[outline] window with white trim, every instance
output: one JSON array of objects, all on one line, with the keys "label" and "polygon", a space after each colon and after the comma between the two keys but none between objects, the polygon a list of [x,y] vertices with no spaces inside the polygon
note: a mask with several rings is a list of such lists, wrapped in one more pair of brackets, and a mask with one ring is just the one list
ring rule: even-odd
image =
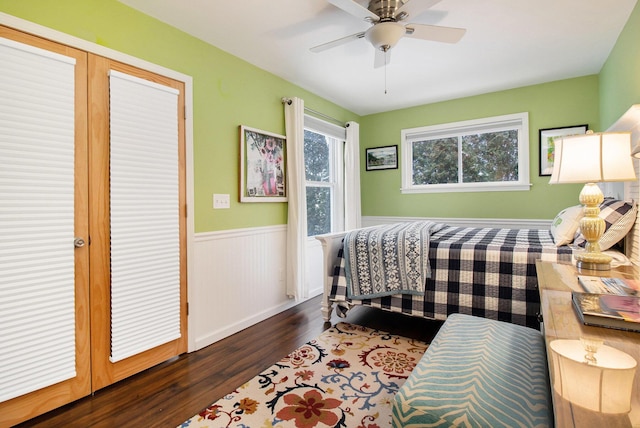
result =
[{"label": "window with white trim", "polygon": [[496,191],[529,190],[529,143],[528,112],[508,115],[401,130],[402,146],[402,193]]},{"label": "window with white trim", "polygon": [[307,212],[307,235],[312,236],[342,230],[344,222],[343,183],[343,154],[345,137],[345,129],[321,120],[311,116],[305,115],[304,143],[305,177]]}]

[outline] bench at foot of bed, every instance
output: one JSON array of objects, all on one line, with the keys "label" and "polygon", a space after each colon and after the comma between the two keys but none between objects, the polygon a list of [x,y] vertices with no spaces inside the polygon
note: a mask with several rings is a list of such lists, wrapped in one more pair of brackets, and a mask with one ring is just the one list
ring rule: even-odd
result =
[{"label": "bench at foot of bed", "polygon": [[553,417],[544,339],[540,332],[523,326],[461,314],[452,314],[447,319],[413,372],[394,398],[392,419],[394,427],[448,427],[453,426],[476,427],[553,427]]}]

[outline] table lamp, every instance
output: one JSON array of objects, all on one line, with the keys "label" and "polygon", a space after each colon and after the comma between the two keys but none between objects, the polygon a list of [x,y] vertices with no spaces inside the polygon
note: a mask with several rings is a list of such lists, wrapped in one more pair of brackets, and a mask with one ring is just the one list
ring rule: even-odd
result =
[{"label": "table lamp", "polygon": [[631,156],[631,132],[618,132],[596,133],[589,132],[585,134],[561,137],[554,140],[554,166],[549,184],[572,183],[586,183],[579,196],[579,201],[583,205],[584,215],[580,222],[580,229],[586,241],[585,251],[576,254],[576,264],[578,268],[597,270],[610,270],[611,257],[601,252],[599,241],[605,230],[605,221],[599,217],[600,205],[604,199],[603,193],[596,183],[601,182],[629,181],[636,179],[635,172]]},{"label": "table lamp", "polygon": [[615,414],[628,413],[631,409],[631,399],[637,363],[633,357],[617,349],[592,340],[581,340],[572,340],[558,339],[550,342],[551,355],[554,374],[554,383],[553,387],[558,394],[572,403],[592,411],[608,414]]}]

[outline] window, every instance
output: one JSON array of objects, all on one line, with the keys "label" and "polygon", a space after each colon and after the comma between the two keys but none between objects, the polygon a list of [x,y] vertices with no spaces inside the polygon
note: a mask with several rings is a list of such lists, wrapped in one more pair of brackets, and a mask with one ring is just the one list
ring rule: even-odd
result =
[{"label": "window", "polygon": [[304,145],[305,173],[307,213],[307,236],[313,236],[328,233],[342,229],[344,220],[343,197],[343,175],[342,170],[345,129],[309,116],[305,116]]},{"label": "window", "polygon": [[528,113],[519,113],[510,115],[402,130],[402,161],[403,173],[402,193],[480,191],[529,190],[529,148]]}]

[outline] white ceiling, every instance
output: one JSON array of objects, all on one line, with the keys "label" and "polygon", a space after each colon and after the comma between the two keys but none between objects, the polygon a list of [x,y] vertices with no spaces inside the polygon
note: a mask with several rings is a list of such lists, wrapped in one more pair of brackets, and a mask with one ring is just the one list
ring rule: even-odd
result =
[{"label": "white ceiling", "polygon": [[[365,30],[370,26],[324,0],[119,0],[123,3],[165,22],[360,115],[369,114],[545,82],[599,73],[637,1],[638,0],[442,0],[430,9],[406,22],[466,28],[467,32],[458,44],[449,44],[403,38],[393,49],[389,66],[373,69],[374,49],[364,38],[320,53],[311,53],[308,48]],[[366,7],[368,0],[356,0]]]}]

